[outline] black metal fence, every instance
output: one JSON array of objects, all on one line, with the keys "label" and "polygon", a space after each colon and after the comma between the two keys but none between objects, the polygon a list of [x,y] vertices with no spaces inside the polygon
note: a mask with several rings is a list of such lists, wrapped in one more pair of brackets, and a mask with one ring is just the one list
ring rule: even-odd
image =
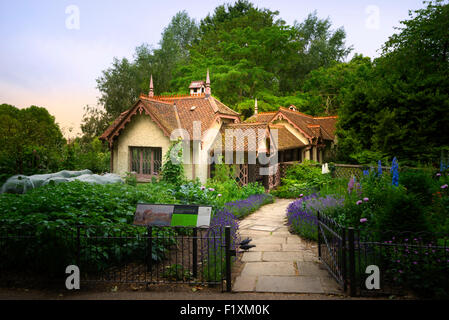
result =
[{"label": "black metal fence", "polygon": [[[449,235],[441,235],[415,232],[369,231],[341,226],[332,219],[318,212],[318,255],[331,274],[341,286],[343,290],[348,291],[351,296],[361,295],[398,294],[412,293],[428,297],[449,297]],[[371,266],[379,270],[379,286],[375,287],[375,281],[370,276],[376,272]]]},{"label": "black metal fence", "polygon": [[40,279],[45,283],[54,282],[66,277],[65,268],[69,265],[79,266],[81,277],[81,283],[96,283],[100,282],[119,283],[159,284],[168,283],[201,284],[216,285],[231,292],[231,271],[232,257],[235,253],[235,237],[231,237],[231,227],[215,228],[171,227],[149,227],[127,226],[118,228],[94,226],[80,226],[25,228],[19,226],[15,228],[0,227],[0,282],[13,285],[17,280]]}]

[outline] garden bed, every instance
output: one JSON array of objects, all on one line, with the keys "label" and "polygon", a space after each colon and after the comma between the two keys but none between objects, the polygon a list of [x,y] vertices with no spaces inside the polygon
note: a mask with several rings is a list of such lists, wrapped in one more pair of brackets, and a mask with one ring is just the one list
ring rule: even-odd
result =
[{"label": "garden bed", "polygon": [[[398,162],[394,161],[390,172],[385,172],[381,166],[377,170],[365,171],[360,179],[352,178],[344,182],[340,179],[332,180],[320,187],[319,192],[308,194],[298,194],[296,200],[291,203],[287,210],[287,218],[292,231],[307,239],[318,240],[318,212],[346,230],[349,226],[355,228],[356,253],[360,259],[371,259],[372,264],[379,264],[383,271],[388,286],[393,290],[398,288],[406,292],[410,290],[423,297],[447,297],[449,290],[447,275],[449,271],[449,195],[448,191],[449,171],[425,168],[424,170],[399,170]],[[360,263],[357,272],[362,276],[366,272]],[[334,229],[334,234],[340,234],[340,230]]]}]

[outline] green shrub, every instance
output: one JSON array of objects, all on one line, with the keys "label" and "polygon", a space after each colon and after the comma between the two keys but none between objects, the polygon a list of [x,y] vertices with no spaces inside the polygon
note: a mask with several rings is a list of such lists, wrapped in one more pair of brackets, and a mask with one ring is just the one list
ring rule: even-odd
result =
[{"label": "green shrub", "polygon": [[[140,185],[136,187],[123,184],[96,185],[77,181],[67,183],[43,186],[24,194],[0,194],[0,234],[22,234],[33,238],[32,242],[27,238],[8,241],[8,247],[2,247],[0,261],[1,266],[15,266],[14,269],[26,268],[26,266],[39,264],[35,269],[49,274],[62,270],[61,266],[69,262],[74,262],[76,252],[75,248],[76,226],[81,224],[81,242],[83,265],[88,269],[103,269],[125,259],[136,257],[145,257],[146,242],[140,236],[146,233],[146,229],[132,226],[137,202],[160,203],[176,203],[177,201],[171,192],[172,186],[163,183]],[[153,244],[153,259],[158,260],[162,259],[168,245],[173,244],[173,240],[168,233]],[[101,239],[108,236],[126,235],[129,239],[122,243],[108,239]],[[154,228],[153,233],[168,232]],[[96,236],[95,240],[86,240],[87,236]]]},{"label": "green shrub", "polygon": [[137,186],[137,175],[135,173],[129,172],[125,172],[126,175],[124,180],[126,184],[133,186]]},{"label": "green shrub", "polygon": [[179,140],[172,143],[169,148],[167,152],[164,156],[164,163],[162,167],[162,181],[176,186],[180,186],[185,181],[183,161],[183,155],[182,140]]},{"label": "green shrub", "polygon": [[321,174],[321,167],[317,166],[317,162],[306,160],[302,163],[288,167],[285,174],[285,177],[281,179],[281,186],[270,192],[275,196],[283,198],[298,198],[301,194],[305,195],[317,192],[331,180],[330,174]]},{"label": "green shrub", "polygon": [[433,194],[435,190],[435,180],[432,176],[432,172],[425,170],[421,170],[408,169],[400,171],[400,176],[399,183],[407,189],[407,193],[412,193],[424,204],[430,204],[432,200]]}]

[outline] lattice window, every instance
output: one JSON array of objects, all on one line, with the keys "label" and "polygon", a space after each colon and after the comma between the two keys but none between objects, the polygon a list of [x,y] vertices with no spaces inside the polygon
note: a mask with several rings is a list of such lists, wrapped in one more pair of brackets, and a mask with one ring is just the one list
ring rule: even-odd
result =
[{"label": "lattice window", "polygon": [[161,170],[162,162],[162,149],[157,147],[131,147],[130,150],[131,157],[130,158],[130,169],[132,172],[136,172],[138,177],[150,177],[156,175],[158,175]]},{"label": "lattice window", "polygon": [[236,181],[241,185],[247,185],[248,183],[248,164],[239,164],[241,165],[236,165]]}]

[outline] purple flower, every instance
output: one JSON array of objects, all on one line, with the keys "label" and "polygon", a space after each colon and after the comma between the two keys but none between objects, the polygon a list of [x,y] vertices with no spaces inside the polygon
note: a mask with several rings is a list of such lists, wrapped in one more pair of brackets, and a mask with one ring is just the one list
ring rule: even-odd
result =
[{"label": "purple flower", "polygon": [[220,197],[223,195],[221,194],[216,195],[219,197]]},{"label": "purple flower", "polygon": [[353,177],[351,177],[348,184],[348,193],[351,193],[353,188],[354,188],[355,182],[355,178]]},{"label": "purple flower", "polygon": [[366,219],[368,218],[361,218],[360,221],[362,223],[369,221]]},{"label": "purple flower", "polygon": [[362,201],[368,202],[369,200],[370,199],[366,197],[362,199],[364,200]]},{"label": "purple flower", "polygon": [[441,176],[441,173],[437,173],[436,176],[439,177]]},{"label": "purple flower", "polygon": [[302,194],[300,194],[299,197],[301,198],[305,195]]},{"label": "purple flower", "polygon": [[209,188],[209,192],[210,190],[211,192],[216,190],[213,188]]},{"label": "purple flower", "polygon": [[442,185],[441,188],[442,189],[446,189],[448,186],[448,184],[444,184],[446,185]]},{"label": "purple flower", "polygon": [[362,200],[358,200],[356,203],[356,205],[359,205],[363,203],[363,201]]},{"label": "purple flower", "polygon": [[205,190],[206,187],[205,186],[201,186],[201,190]]}]

